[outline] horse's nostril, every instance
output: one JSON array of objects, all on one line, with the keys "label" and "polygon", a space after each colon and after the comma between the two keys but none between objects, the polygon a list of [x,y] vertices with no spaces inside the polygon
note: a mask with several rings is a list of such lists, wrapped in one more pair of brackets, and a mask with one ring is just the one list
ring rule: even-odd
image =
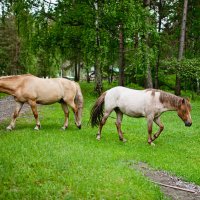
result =
[{"label": "horse's nostril", "polygon": [[186,126],[190,127],[192,124],[191,122],[187,122],[186,120],[185,125]]}]

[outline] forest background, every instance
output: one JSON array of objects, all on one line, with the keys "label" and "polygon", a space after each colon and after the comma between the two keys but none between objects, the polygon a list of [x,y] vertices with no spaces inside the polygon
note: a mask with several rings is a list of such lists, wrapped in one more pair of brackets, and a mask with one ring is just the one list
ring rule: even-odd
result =
[{"label": "forest background", "polygon": [[126,85],[134,83],[147,88],[158,88],[166,90],[174,90],[176,95],[181,95],[181,90],[188,90],[196,93],[200,92],[199,80],[200,74],[200,1],[196,0],[107,0],[20,0],[16,1],[12,0],[1,0],[0,5],[0,76],[15,74],[19,74],[30,73],[42,77],[53,77],[62,76],[62,72],[67,68],[73,68],[75,81],[79,81],[80,77],[84,77],[89,82],[91,79],[91,69],[94,68],[95,79],[94,84],[95,91],[100,94],[103,89],[103,80],[108,80],[108,82],[118,81],[118,85]]}]

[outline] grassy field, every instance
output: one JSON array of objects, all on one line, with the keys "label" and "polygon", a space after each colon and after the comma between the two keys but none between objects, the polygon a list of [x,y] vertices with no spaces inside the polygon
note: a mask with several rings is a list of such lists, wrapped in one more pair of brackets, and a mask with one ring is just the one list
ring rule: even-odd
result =
[{"label": "grassy field", "polygon": [[[147,127],[145,119],[137,119],[124,117],[122,127],[125,133],[126,144],[119,141],[113,118],[109,118],[103,129],[102,138],[100,142],[95,139],[97,128],[92,129],[88,123],[90,110],[96,98],[92,93],[93,85],[82,84],[82,88],[85,100],[84,107],[82,130],[77,129],[74,123],[72,112],[71,111],[69,128],[65,131],[60,130],[64,120],[62,111],[59,104],[47,106],[41,106],[39,110],[42,127],[40,131],[33,131],[35,123],[31,113],[24,114],[17,121],[16,129],[9,133],[5,129],[9,122],[7,119],[0,124],[0,199],[122,199],[124,200],[129,199],[148,200],[165,199],[159,188],[152,183],[139,172],[133,169],[132,164],[141,161],[156,169],[160,169],[168,171],[175,175],[182,177],[185,180],[193,182],[200,185],[200,144],[199,125],[200,101],[192,102],[192,112],[193,124],[190,128],[186,128],[175,112],[170,112],[163,114],[162,119],[165,129],[161,136],[155,141],[156,147],[149,146],[147,142]],[[114,112],[111,116],[115,117]]]}]

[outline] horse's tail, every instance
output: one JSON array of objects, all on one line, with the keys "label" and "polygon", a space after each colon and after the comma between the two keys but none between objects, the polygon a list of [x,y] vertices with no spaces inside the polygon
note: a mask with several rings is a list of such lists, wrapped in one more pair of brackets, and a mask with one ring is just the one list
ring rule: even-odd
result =
[{"label": "horse's tail", "polygon": [[106,93],[105,91],[97,100],[91,110],[90,117],[90,122],[92,127],[99,125],[103,117],[104,105],[104,101]]}]

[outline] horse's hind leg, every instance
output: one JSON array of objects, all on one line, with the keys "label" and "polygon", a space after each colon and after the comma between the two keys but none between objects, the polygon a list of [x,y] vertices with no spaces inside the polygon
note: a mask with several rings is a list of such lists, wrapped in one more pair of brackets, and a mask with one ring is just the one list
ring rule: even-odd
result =
[{"label": "horse's hind leg", "polygon": [[42,127],[41,126],[38,116],[37,106],[36,101],[30,100],[29,99],[28,103],[30,106],[32,110],[34,117],[36,121],[36,125],[34,129],[37,130],[38,130]]},{"label": "horse's hind leg", "polygon": [[152,131],[153,121],[153,117],[152,116],[148,116],[147,119],[148,133],[148,142],[150,145],[154,145],[152,137]]},{"label": "horse's hind leg", "polygon": [[107,119],[112,111],[106,111],[104,114],[104,115],[99,125],[99,127],[96,139],[99,140],[101,139],[101,135],[102,129],[104,125],[105,124]]},{"label": "horse's hind leg", "polygon": [[18,117],[22,107],[24,103],[18,102],[16,102],[16,107],[14,112],[12,118],[10,125],[5,129],[10,130],[14,129],[17,117]]},{"label": "horse's hind leg", "polygon": [[61,103],[61,106],[64,112],[65,116],[65,120],[64,124],[62,128],[64,131],[68,126],[68,122],[69,114],[68,107],[66,103]]},{"label": "horse's hind leg", "polygon": [[123,114],[119,109],[115,109],[116,114],[117,116],[116,125],[119,136],[119,139],[124,142],[126,142],[126,139],[124,139],[122,130],[121,129],[121,123],[123,118]]},{"label": "horse's hind leg", "polygon": [[154,121],[159,127],[159,128],[158,132],[155,133],[152,140],[153,141],[157,138],[158,138],[162,131],[163,131],[164,127],[160,120],[160,117],[156,118],[155,117]]}]

